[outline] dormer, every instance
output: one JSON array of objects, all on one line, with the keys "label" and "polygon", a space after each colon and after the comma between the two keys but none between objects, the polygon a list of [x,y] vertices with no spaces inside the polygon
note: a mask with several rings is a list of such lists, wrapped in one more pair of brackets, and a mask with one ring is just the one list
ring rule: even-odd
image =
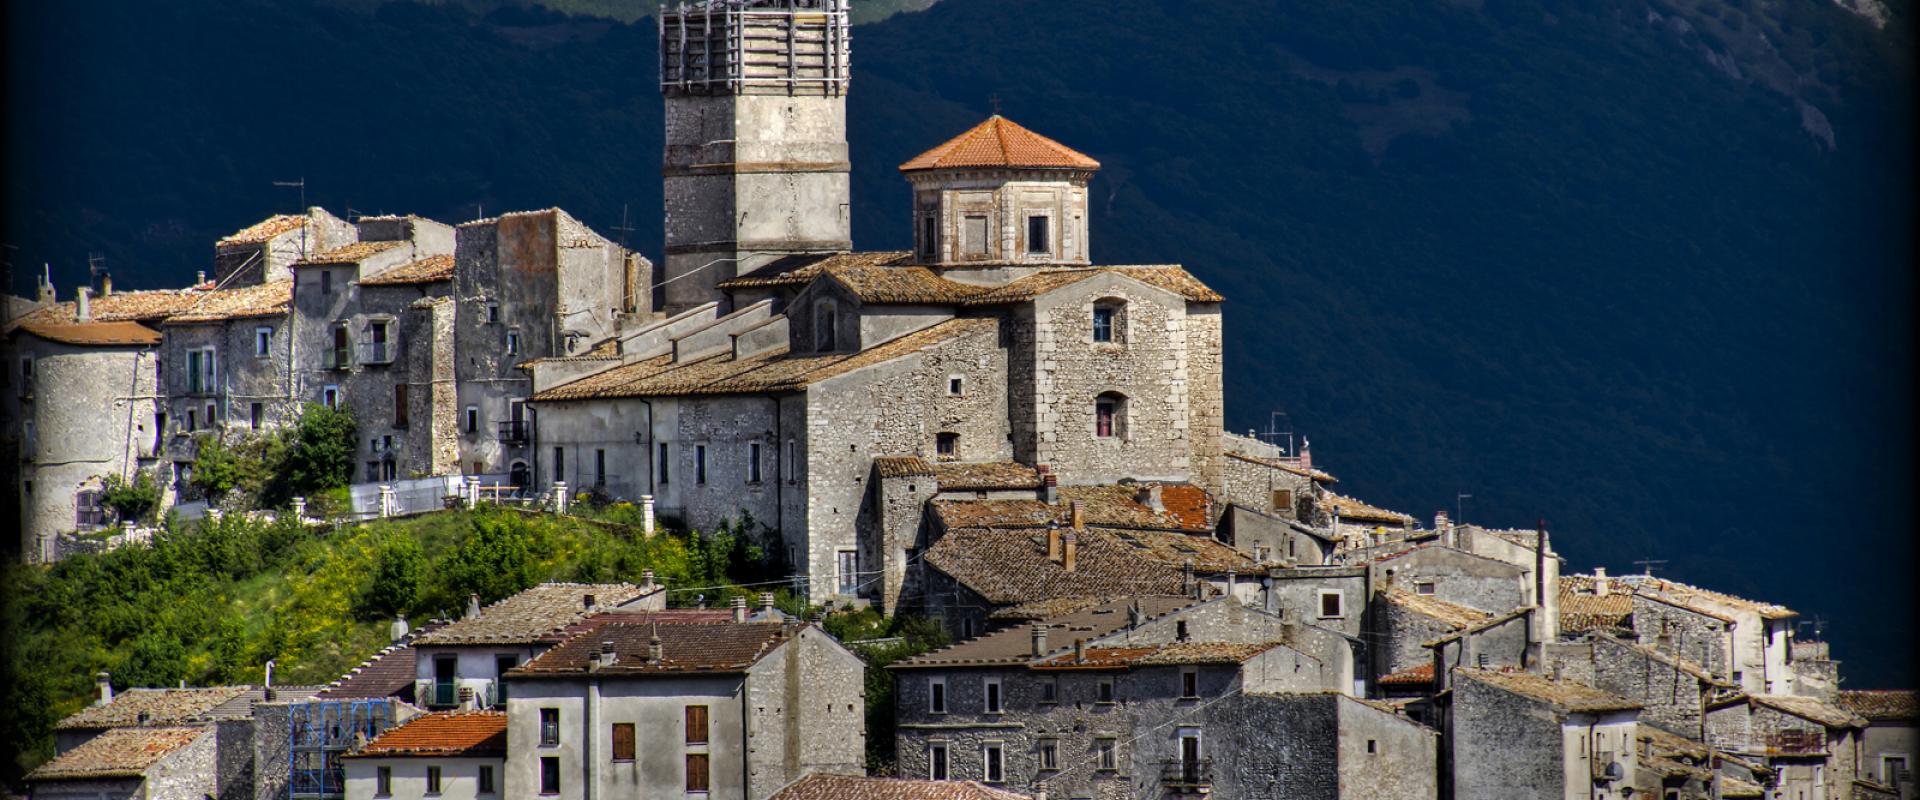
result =
[{"label": "dormer", "polygon": [[1021,266],[1089,265],[1087,226],[1088,183],[1100,164],[1093,159],[997,115],[899,167],[914,189],[915,262],[946,268],[979,268],[1004,280],[1019,276]]}]

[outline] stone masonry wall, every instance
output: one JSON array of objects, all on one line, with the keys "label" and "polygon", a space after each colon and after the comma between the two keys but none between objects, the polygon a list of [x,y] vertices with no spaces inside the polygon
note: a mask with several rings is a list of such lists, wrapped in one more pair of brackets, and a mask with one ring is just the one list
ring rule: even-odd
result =
[{"label": "stone masonry wall", "polygon": [[52,561],[55,557],[55,534],[76,529],[76,494],[83,489],[97,488],[101,477],[153,462],[141,460],[152,454],[157,368],[155,351],[132,348],[79,348],[22,335],[16,338],[12,368],[18,377],[19,360],[32,359],[34,375],[30,399],[23,390],[19,405],[23,426],[30,425],[31,436],[22,432],[21,505],[21,552],[28,561]]},{"label": "stone masonry wall", "polygon": [[1454,681],[1451,708],[1451,767],[1454,798],[1501,798],[1551,800],[1563,797],[1564,778],[1561,721],[1548,706],[1468,678]]}]

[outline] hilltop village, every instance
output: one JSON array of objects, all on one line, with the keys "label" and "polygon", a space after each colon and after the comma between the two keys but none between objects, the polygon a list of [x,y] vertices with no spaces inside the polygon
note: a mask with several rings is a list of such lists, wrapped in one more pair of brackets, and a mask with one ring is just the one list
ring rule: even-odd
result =
[{"label": "hilltop village", "polygon": [[[665,263],[656,265],[556,208],[448,224],[415,216],[339,217],[320,208],[267,218],[215,243],[212,270],[182,290],[114,291],[109,277],[62,298],[50,279],[8,307],[3,417],[25,559],[44,564],[141,541],[103,497],[113,480],[158,473],[159,502],[180,520],[238,512],[309,518],[305,497],[275,509],[224,508],[197,494],[191,473],[201,447],[289,426],[316,407],[349,408],[358,422],[351,513],[392,517],[497,503],[563,516],[585,495],[636,503],[655,524],[705,531],[746,520],[814,613],[791,615],[769,594],[718,608],[668,606],[669,588],[650,572],[607,584],[549,583],[415,627],[396,620],[389,645],[325,686],[264,686],[127,687],[101,672],[93,704],[57,724],[56,755],[27,776],[33,798],[676,798],[826,800],[1214,798],[1913,799],[1920,737],[1916,692],[1847,689],[1824,642],[1796,639],[1795,611],[1654,576],[1567,573],[1548,533],[1416,518],[1343,495],[1309,449],[1224,430],[1222,297],[1179,265],[1096,265],[1086,215],[1098,161],[996,114],[903,164],[912,251],[857,252],[849,228],[845,99],[851,79],[846,0],[710,0],[660,13],[661,89],[667,106]],[[952,644],[877,667],[823,629],[819,615],[855,607],[934,620]],[[867,760],[870,669],[891,676],[893,763]]]}]

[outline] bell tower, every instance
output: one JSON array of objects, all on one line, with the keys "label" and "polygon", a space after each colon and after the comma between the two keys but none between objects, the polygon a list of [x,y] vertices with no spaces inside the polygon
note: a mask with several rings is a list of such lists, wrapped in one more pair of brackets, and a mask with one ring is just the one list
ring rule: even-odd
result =
[{"label": "bell tower", "polygon": [[845,99],[850,79],[848,0],[704,0],[663,7],[659,16],[661,90],[665,98],[665,242],[663,280],[655,305],[671,314],[711,301],[727,302],[715,284],[785,255],[850,251],[848,146],[846,142]]}]

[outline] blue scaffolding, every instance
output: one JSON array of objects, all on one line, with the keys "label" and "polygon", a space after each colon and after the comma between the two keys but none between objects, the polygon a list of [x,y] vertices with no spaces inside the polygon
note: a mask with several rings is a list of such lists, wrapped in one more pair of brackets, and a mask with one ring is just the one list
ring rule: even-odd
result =
[{"label": "blue scaffolding", "polygon": [[288,797],[292,800],[341,800],[345,797],[344,772],[340,757],[356,745],[370,741],[394,725],[394,703],[385,698],[298,703],[290,707],[289,728],[289,766]]}]

